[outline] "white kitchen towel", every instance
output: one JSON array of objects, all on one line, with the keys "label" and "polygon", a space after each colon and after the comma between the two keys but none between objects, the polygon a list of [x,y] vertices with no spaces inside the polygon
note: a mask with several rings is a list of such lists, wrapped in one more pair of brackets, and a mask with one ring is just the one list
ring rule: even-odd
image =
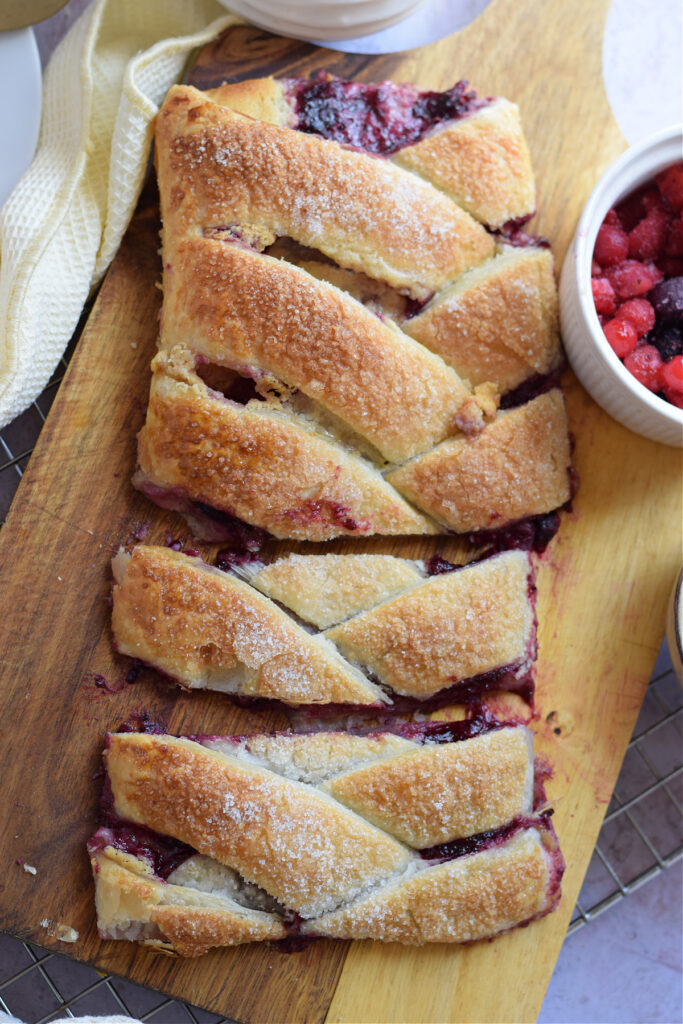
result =
[{"label": "white kitchen towel", "polygon": [[230,15],[214,0],[95,0],[58,45],[44,74],[43,119],[35,158],[0,212],[0,427],[12,420],[38,396],[50,378],[76,326],[85,301],[111,261],[135,207],[147,167],[152,138],[152,121],[169,87],[180,78],[190,52],[242,18]]}]

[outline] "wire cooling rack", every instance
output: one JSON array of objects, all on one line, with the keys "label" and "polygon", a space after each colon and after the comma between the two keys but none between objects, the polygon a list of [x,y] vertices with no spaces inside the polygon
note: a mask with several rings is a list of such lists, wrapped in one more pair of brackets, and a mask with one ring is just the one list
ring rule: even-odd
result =
[{"label": "wire cooling rack", "polygon": [[[567,934],[571,934],[669,867],[683,855],[681,828],[683,821],[683,765],[681,731],[683,716],[683,696],[674,676],[665,648],[661,649],[606,817]],[[121,1014],[166,1024],[232,1024],[229,1020],[122,979],[111,977],[90,967],[0,933],[0,1009],[32,1024],[91,1014]],[[42,395],[16,420],[0,432],[0,524],[2,524],[67,366],[68,351]]]}]

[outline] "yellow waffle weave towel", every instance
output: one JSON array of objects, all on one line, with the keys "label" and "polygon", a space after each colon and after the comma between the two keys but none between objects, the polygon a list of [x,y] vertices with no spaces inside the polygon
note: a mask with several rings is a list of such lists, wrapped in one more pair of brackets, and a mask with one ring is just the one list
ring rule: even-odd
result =
[{"label": "yellow waffle weave towel", "polygon": [[216,0],[96,0],[73,26],[53,54],[44,77],[42,125],[34,160],[0,212],[0,427],[14,418],[40,394],[57,364],[75,328],[86,299],[111,262],[134,209],[146,171],[152,140],[152,121],[169,87],[181,77],[190,53],[242,18],[226,14]]}]

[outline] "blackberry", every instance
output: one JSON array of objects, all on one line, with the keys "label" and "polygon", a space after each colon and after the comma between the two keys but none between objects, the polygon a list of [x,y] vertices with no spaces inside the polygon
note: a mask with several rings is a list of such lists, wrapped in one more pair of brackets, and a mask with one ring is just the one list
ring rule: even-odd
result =
[{"label": "blackberry", "polygon": [[646,341],[657,349],[663,361],[668,362],[675,356],[683,354],[683,328],[673,324],[656,324],[652,331],[648,335]]}]

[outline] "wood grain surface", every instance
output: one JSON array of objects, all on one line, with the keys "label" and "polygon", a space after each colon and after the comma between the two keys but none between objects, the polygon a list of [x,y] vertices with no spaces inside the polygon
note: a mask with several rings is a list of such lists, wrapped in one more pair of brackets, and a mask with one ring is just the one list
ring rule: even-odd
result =
[{"label": "wood grain surface", "polygon": [[[153,186],[149,185],[93,310],[0,536],[3,571],[1,641],[2,743],[0,757],[7,825],[0,841],[5,872],[0,891],[0,928],[245,1022],[500,1022],[536,1019],[662,638],[666,599],[680,560],[681,501],[680,452],[640,439],[606,417],[567,372],[565,386],[582,488],[557,537],[539,564],[540,648],[536,718],[537,748],[555,767],[548,789],[568,866],[559,911],[542,921],[487,944],[420,948],[320,941],[299,954],[285,955],[267,946],[241,947],[185,962],[159,956],[132,944],[99,941],[95,929],[92,887],[84,844],[95,823],[100,755],[104,733],[143,708],[165,719],[171,731],[206,732],[258,731],[288,724],[281,710],[255,714],[209,693],[189,695],[145,672],[133,686],[124,683],[128,664],[111,651],[108,598],[111,554],[146,531],[150,542],[189,535],[181,519],[157,509],[131,488],[136,433],[143,423],[159,308],[158,210]],[[437,89],[467,77],[484,94],[502,94],[519,102],[539,184],[540,213],[533,227],[551,238],[559,264],[591,186],[624,145],[605,100],[601,70],[602,29],[608,0],[495,0],[468,29],[421,50],[383,57],[337,54],[241,27],[204,51],[192,76],[198,84],[270,73],[307,73],[322,68],[368,81],[389,77]],[[447,558],[464,554],[459,541],[402,540],[358,542],[353,548],[420,557],[439,549]],[[54,935],[57,921],[78,929],[78,942],[65,948]],[[279,544],[269,551],[302,550],[306,545]],[[36,866],[36,876],[23,872],[17,859]],[[327,550],[347,550],[350,542],[338,541]]]}]

